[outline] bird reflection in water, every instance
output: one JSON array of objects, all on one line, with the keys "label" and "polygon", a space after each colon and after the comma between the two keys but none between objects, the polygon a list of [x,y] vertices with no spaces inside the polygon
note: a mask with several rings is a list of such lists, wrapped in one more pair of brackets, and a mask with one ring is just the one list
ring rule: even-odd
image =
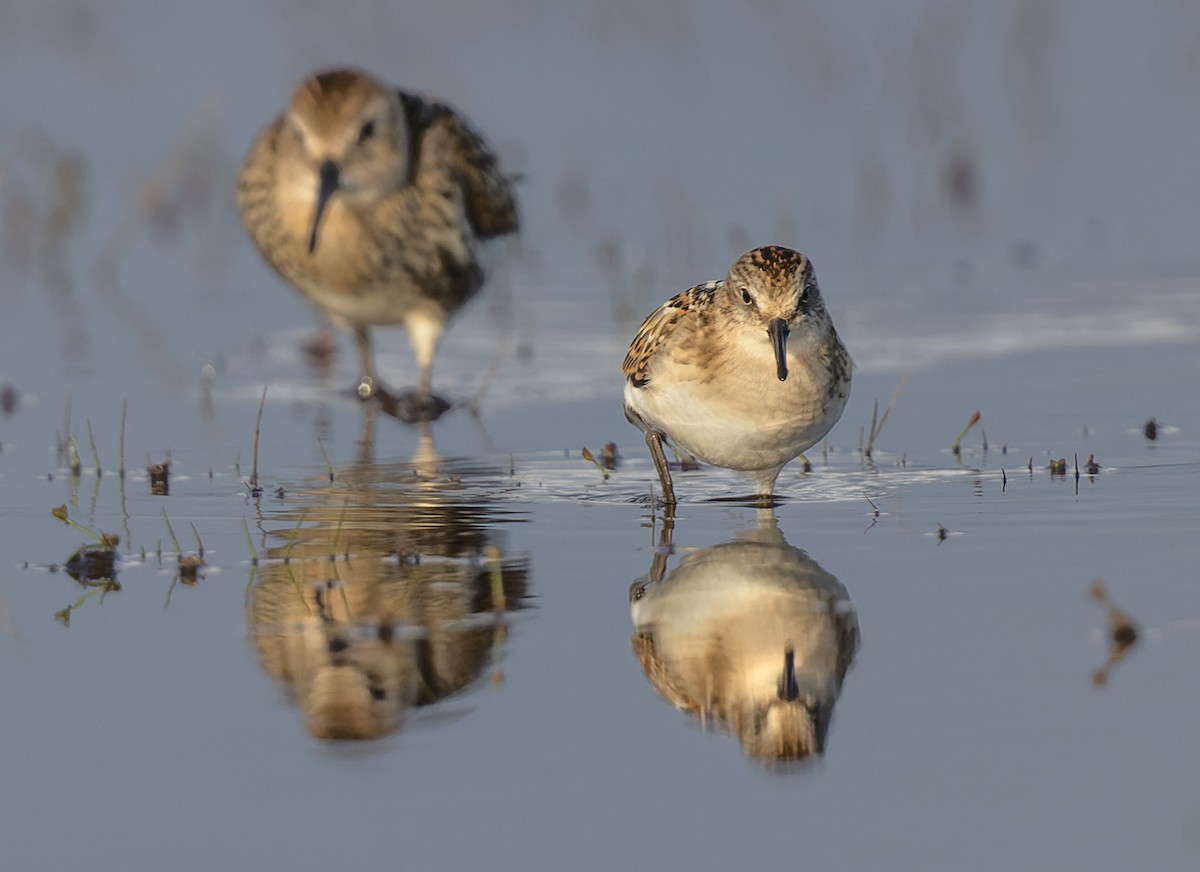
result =
[{"label": "bird reflection in water", "polygon": [[669,518],[649,575],[631,585],[632,646],[650,683],[661,696],[708,727],[713,726],[735,734],[747,756],[772,764],[823,754],[832,711],[859,642],[858,619],[844,587],[801,550],[788,544],[779,530],[772,510],[760,510],[758,526],[723,544],[688,552],[671,572],[666,572],[673,533]]},{"label": "bird reflection in water", "polygon": [[269,552],[248,595],[246,617],[249,636],[265,671],[280,682],[314,737],[327,740],[379,738],[402,728],[412,708],[432,704],[468,687],[492,663],[492,682],[502,683],[499,656],[506,638],[509,614],[524,607],[529,579],[528,559],[503,553],[497,524],[523,521],[522,516],[490,506],[489,487],[500,488],[500,472],[447,466],[438,458],[427,432],[410,463],[386,465],[362,461],[338,473],[334,484],[293,495],[299,504],[267,519],[278,523]]}]

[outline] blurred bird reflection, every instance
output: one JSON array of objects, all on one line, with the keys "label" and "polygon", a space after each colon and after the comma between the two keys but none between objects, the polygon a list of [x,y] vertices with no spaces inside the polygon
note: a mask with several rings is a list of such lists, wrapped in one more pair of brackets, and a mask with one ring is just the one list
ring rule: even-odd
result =
[{"label": "blurred bird reflection", "polygon": [[401,729],[412,708],[432,704],[466,688],[491,664],[493,684],[503,683],[500,661],[510,613],[524,608],[530,574],[526,556],[505,554],[497,524],[524,522],[523,514],[492,505],[492,498],[504,481],[500,472],[442,462],[427,436],[411,462],[387,465],[362,462],[339,472],[334,483],[293,495],[297,505],[266,519],[280,525],[268,534],[274,541],[249,593],[246,614],[248,634],[265,671],[280,683],[314,737],[327,740],[378,738]]},{"label": "blurred bird reflection", "polygon": [[688,551],[671,572],[666,572],[674,530],[666,526],[650,574],[631,585],[632,646],[651,685],[664,699],[696,718],[704,728],[713,727],[734,733],[747,756],[772,764],[823,754],[833,708],[859,644],[858,619],[844,587],[801,550],[786,543],[771,510],[761,510],[757,527],[717,546]]}]

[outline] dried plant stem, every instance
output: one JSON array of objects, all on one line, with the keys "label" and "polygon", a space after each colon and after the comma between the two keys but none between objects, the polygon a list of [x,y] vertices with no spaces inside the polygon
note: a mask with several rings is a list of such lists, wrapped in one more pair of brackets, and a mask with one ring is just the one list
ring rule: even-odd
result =
[{"label": "dried plant stem", "polygon": [[59,447],[60,462],[68,457],[69,449],[69,444],[71,440],[71,416],[72,392],[69,387],[66,392],[64,416],[64,426]]},{"label": "dried plant stem", "polygon": [[257,415],[254,439],[253,444],[252,467],[250,481],[251,487],[256,489],[258,486],[258,464],[259,448],[261,429],[261,422],[268,388],[264,386]]},{"label": "dried plant stem", "polygon": [[581,453],[584,460],[593,464],[601,473],[605,481],[609,480],[610,477],[608,472],[587,447],[583,447]]},{"label": "dried plant stem", "polygon": [[977,410],[971,417],[966,425],[954,441],[951,447],[952,453],[956,456],[960,455],[961,447],[961,441],[966,435],[981,419],[981,412]]},{"label": "dried plant stem", "polygon": [[89,419],[85,419],[90,446],[97,476],[99,477],[103,474],[94,438],[92,426]]},{"label": "dried plant stem", "polygon": [[182,549],[167,515],[165,508],[162,511],[165,523],[172,541],[176,550],[177,557],[182,557]]},{"label": "dried plant stem", "polygon": [[317,440],[318,446],[328,473],[328,479],[332,484],[335,480],[335,471],[330,461],[322,440],[318,438]]},{"label": "dried plant stem", "polygon": [[895,389],[882,415],[876,424],[875,413],[877,409],[877,400],[874,406],[870,434],[864,453],[864,457],[871,458],[875,441],[882,430],[905,384],[906,379],[902,378]]},{"label": "dried plant stem", "polygon": [[122,404],[119,431],[119,477],[123,479],[125,476],[125,442],[127,407],[127,399],[123,399]]}]

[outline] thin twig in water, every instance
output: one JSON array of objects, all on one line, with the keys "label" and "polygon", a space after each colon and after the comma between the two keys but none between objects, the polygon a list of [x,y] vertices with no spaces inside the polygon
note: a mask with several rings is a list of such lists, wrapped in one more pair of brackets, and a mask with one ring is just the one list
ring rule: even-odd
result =
[{"label": "thin twig in water", "polygon": [[468,410],[474,415],[478,415],[483,401],[497,374],[501,363],[508,350],[506,339],[498,346],[480,383],[475,394],[467,404]]},{"label": "thin twig in water", "polygon": [[589,462],[596,466],[603,476],[603,480],[607,481],[610,477],[608,472],[605,468],[595,457],[587,447],[583,447],[581,453],[584,460]]},{"label": "thin twig in water", "polygon": [[193,522],[189,522],[193,533],[198,544],[198,553],[201,558],[204,556],[205,549],[199,533]]},{"label": "thin twig in water", "polygon": [[66,392],[64,419],[64,426],[61,439],[58,447],[60,462],[61,463],[68,458],[69,448],[69,444],[71,440],[71,414],[72,392],[69,387]]},{"label": "thin twig in water", "polygon": [[119,431],[119,477],[124,480],[125,474],[125,435],[126,429],[127,399],[123,399],[122,404]]},{"label": "thin twig in water", "polygon": [[253,447],[252,469],[250,479],[251,489],[258,490],[258,465],[259,447],[261,428],[261,421],[268,387],[264,386],[257,415]]},{"label": "thin twig in water", "polygon": [[97,477],[102,476],[102,470],[94,438],[92,426],[89,419],[85,419],[89,441]]},{"label": "thin twig in water", "polygon": [[165,508],[163,508],[162,512],[165,523],[176,550],[177,558],[182,556],[182,549],[167,515]]},{"label": "thin twig in water", "polygon": [[64,504],[52,510],[51,514],[68,525],[86,534],[93,539],[99,544],[108,546],[110,544],[104,535],[99,534],[80,524],[69,517],[67,506]]},{"label": "thin twig in water", "polygon": [[876,398],[873,403],[872,417],[868,434],[868,441],[866,446],[863,450],[863,455],[868,458],[871,456],[871,440],[876,431],[878,411],[878,402]]},{"label": "thin twig in water", "polygon": [[317,438],[318,446],[328,473],[328,479],[332,484],[335,480],[335,472],[327,454],[325,447],[322,440]]},{"label": "thin twig in water", "polygon": [[902,378],[893,393],[882,415],[876,424],[874,411],[877,410],[877,400],[873,411],[872,424],[869,438],[865,450],[865,455],[868,459],[872,456],[873,448],[876,439],[882,430],[895,404],[898,397],[905,385],[906,379]]},{"label": "thin twig in water", "polygon": [[71,437],[68,442],[68,455],[70,471],[74,477],[78,478],[82,472],[82,464],[78,453],[77,444],[75,438]]},{"label": "thin twig in water", "polygon": [[954,441],[951,447],[952,453],[956,456],[960,455],[961,447],[961,441],[966,435],[981,419],[981,412],[977,410],[971,417],[967,424]]}]

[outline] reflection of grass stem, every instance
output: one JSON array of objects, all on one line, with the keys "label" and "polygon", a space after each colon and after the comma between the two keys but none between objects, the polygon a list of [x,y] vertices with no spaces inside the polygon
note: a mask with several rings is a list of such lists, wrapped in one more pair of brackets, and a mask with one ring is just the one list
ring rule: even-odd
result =
[{"label": "reflection of grass stem", "polygon": [[300,539],[300,532],[302,525],[306,520],[307,508],[302,511],[291,536],[289,537],[289,541],[283,555],[285,562],[289,561],[291,552]]},{"label": "reflection of grass stem", "polygon": [[1107,684],[1111,671],[1123,658],[1138,639],[1138,628],[1128,615],[1114,604],[1109,597],[1104,583],[1098,578],[1090,589],[1090,595],[1105,608],[1108,614],[1110,649],[1107,661],[1092,674],[1092,683],[1098,686]]},{"label": "reflection of grass stem", "polygon": [[971,417],[966,425],[954,441],[951,447],[952,453],[956,456],[960,455],[962,440],[966,435],[981,419],[981,412],[977,410]]},{"label": "reflection of grass stem", "polygon": [[251,566],[257,566],[259,561],[258,555],[254,545],[247,521],[243,515],[243,526],[251,556]]},{"label": "reflection of grass stem", "polygon": [[[253,588],[257,570],[257,562],[252,564],[248,574],[248,578],[244,593],[244,606],[248,607],[250,603],[250,599]],[[257,561],[257,556],[254,560]]]},{"label": "reflection of grass stem", "polygon": [[[331,562],[336,561],[340,537],[344,523],[348,510],[348,506],[350,499],[348,495],[343,503],[342,510],[335,528],[329,555]],[[347,551],[347,561],[350,555]]]},{"label": "reflection of grass stem", "polygon": [[492,668],[491,683],[495,686],[503,685],[504,679],[503,663],[504,659],[504,646],[507,636],[507,629],[505,617],[507,605],[503,582],[504,578],[502,556],[499,548],[493,545],[488,547],[487,552],[492,608],[495,615],[491,650]]},{"label": "reflection of grass stem", "polygon": [[317,443],[327,470],[329,480],[332,484],[335,480],[335,471],[330,461],[322,440],[318,438]]},{"label": "reflection of grass stem", "polygon": [[304,588],[294,573],[294,569],[289,563],[285,563],[284,568],[294,590],[302,605],[304,606],[306,613],[311,614],[312,610],[305,596]]},{"label": "reflection of grass stem", "polygon": [[82,606],[87,600],[99,593],[102,599],[104,594],[108,592],[108,588],[103,585],[93,587],[83,594],[78,600],[56,613],[55,618],[69,628],[70,614],[75,610]]}]

